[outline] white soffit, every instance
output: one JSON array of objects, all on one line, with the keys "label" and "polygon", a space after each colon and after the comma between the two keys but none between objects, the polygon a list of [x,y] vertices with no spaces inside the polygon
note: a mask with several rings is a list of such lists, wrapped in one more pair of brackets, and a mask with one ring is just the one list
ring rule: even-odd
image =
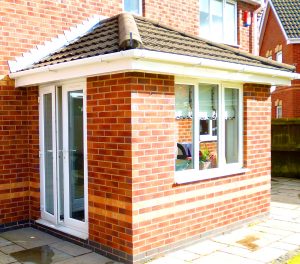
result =
[{"label": "white soffit", "polygon": [[82,77],[94,76],[104,74],[109,74],[117,72],[132,71],[142,71],[155,73],[168,74],[191,78],[205,78],[215,80],[229,81],[243,83],[255,83],[275,85],[289,85],[292,79],[299,79],[300,75],[296,73],[259,67],[219,61],[200,58],[174,54],[143,50],[129,50],[125,51],[72,61],[9,74],[11,78],[15,79],[16,83],[16,87],[36,85]]},{"label": "white soffit", "polygon": [[31,65],[50,55],[65,46],[72,42],[93,28],[100,21],[108,17],[98,15],[94,15],[81,23],[69,29],[63,32],[65,33],[59,35],[56,37],[51,39],[51,41],[47,41],[42,45],[37,45],[37,47],[32,49],[28,52],[24,53],[20,57],[16,57],[15,60],[8,61],[10,72],[13,73],[25,69]]}]

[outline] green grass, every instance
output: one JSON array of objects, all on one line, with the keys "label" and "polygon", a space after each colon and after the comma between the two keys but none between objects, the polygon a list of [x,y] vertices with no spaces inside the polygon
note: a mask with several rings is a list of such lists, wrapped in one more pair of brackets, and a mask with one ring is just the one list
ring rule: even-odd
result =
[{"label": "green grass", "polygon": [[288,259],[287,264],[300,264],[300,254],[297,255],[293,257],[289,260]]}]

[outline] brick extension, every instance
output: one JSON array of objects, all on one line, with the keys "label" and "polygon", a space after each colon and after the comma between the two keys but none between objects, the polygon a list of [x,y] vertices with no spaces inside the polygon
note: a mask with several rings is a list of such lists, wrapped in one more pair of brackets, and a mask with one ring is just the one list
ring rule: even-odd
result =
[{"label": "brick extension", "polygon": [[[88,134],[89,216],[89,240],[86,245],[117,259],[130,263],[133,258],[137,262],[200,238],[218,232],[256,216],[265,215],[269,207],[269,177],[270,173],[269,120],[265,115],[265,111],[269,111],[270,103],[267,86],[244,85],[244,111],[245,115],[244,150],[245,166],[251,170],[249,173],[183,185],[174,185],[174,165],[175,119],[174,76],[139,73],[122,73],[88,78],[87,90]],[[33,221],[40,217],[39,139],[38,116],[38,87],[16,89],[13,82],[5,77],[0,76],[0,154],[0,230],[6,230],[11,227],[34,225]],[[0,11],[2,19],[0,41],[5,44],[0,46],[0,75],[8,75],[7,61],[52,38],[96,13],[106,16],[111,16],[122,11],[122,1],[102,1],[90,0],[73,4],[71,0],[60,3],[52,1],[41,2],[37,0],[31,1],[19,0],[12,4],[9,0],[1,1]],[[175,28],[197,35],[199,31],[198,22],[198,1],[192,1],[188,9],[184,1],[145,1],[144,3],[144,16],[158,20]],[[249,29],[242,26],[242,10],[254,10],[254,6],[238,2],[238,43],[241,49],[252,52],[254,38],[253,29],[255,22]]]}]

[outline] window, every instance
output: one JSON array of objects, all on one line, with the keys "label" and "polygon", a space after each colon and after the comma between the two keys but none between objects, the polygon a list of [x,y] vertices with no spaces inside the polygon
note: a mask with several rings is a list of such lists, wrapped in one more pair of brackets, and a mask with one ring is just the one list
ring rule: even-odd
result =
[{"label": "window", "polygon": [[123,8],[125,12],[128,12],[139,15],[142,15],[142,0],[123,0]]},{"label": "window", "polygon": [[276,118],[282,118],[282,106],[280,105],[279,104],[276,108]]},{"label": "window", "polygon": [[201,83],[199,84],[177,84],[175,87],[175,102],[176,124],[176,147],[177,151],[176,160],[176,171],[198,172],[200,176],[207,172],[218,171],[222,171],[227,168],[242,168],[242,88],[230,85]]},{"label": "window", "polygon": [[276,54],[276,61],[282,63],[282,51],[278,51]]},{"label": "window", "polygon": [[237,45],[237,10],[235,1],[217,0],[200,0],[199,4],[200,6],[200,36],[204,38],[210,39],[214,41],[223,42],[228,44]]}]

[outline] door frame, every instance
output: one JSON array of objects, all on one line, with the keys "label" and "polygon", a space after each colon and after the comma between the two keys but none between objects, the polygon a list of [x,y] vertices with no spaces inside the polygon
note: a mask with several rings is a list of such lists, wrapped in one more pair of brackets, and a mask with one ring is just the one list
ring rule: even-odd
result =
[{"label": "door frame", "polygon": [[62,113],[63,124],[68,125],[68,104],[67,106],[68,98],[68,92],[72,91],[81,90],[83,91],[83,145],[84,157],[83,155],[84,163],[84,206],[85,220],[84,222],[71,218],[69,214],[70,203],[69,202],[70,195],[69,184],[69,167],[69,151],[66,151],[67,144],[69,141],[69,134],[65,132],[63,133],[63,137],[64,161],[64,209],[65,207],[64,213],[65,217],[64,221],[65,225],[71,228],[77,229],[79,231],[87,233],[88,231],[88,179],[87,175],[88,171],[87,166],[87,140],[86,105],[86,86],[81,83],[75,82],[77,83],[66,83],[62,85]]},{"label": "door frame", "polygon": [[[39,222],[51,226],[51,227],[70,234],[81,237],[87,237],[88,233],[88,175],[87,142],[87,122],[86,99],[86,79],[74,79],[74,80],[59,82],[52,84],[43,85],[39,86],[39,125],[40,167],[40,197],[41,219]],[[66,124],[64,120],[68,120],[68,111],[64,111],[68,108],[65,101],[68,98],[63,98],[68,91],[75,90],[83,90],[83,136],[84,158],[84,199],[85,221],[83,222],[74,219],[61,221],[59,219],[59,211],[58,213],[59,206],[58,202],[59,192],[59,169],[57,165],[57,157],[58,153],[56,144],[57,132],[57,107],[56,103],[57,98],[55,90],[57,86],[62,86],[62,112],[63,124]],[[54,177],[53,181],[54,203],[54,216],[53,216],[45,211],[45,190],[44,167],[44,157],[43,153],[44,135],[44,130],[43,95],[51,92],[52,96],[52,110],[55,109],[52,113],[52,132],[54,136],[52,140],[53,150],[56,150],[53,161],[53,171]],[[66,168],[68,164],[68,158],[64,160],[63,170],[64,174],[64,213],[69,205],[69,197],[66,193],[66,185],[69,189],[69,180],[65,173]],[[65,148],[65,140],[68,139],[68,133],[63,128],[63,148]],[[64,155],[68,156],[65,151],[63,151]]]},{"label": "door frame", "polygon": [[56,111],[53,111],[56,107],[55,100],[56,102],[55,89],[55,85],[50,85],[39,90],[39,137],[40,149],[39,153],[40,159],[40,188],[41,192],[40,196],[41,204],[40,202],[41,217],[45,220],[49,221],[57,225],[57,208],[58,210],[57,204],[58,200],[56,195],[53,196],[54,198],[53,204],[54,208],[54,215],[52,215],[46,211],[46,201],[45,194],[46,196],[45,185],[45,176],[44,178],[45,169],[44,140],[44,100],[43,96],[46,94],[52,94],[52,137],[53,169],[53,194],[57,193],[57,165],[56,167],[57,161],[57,156],[54,152],[56,149],[56,135],[55,137],[56,131]]}]

